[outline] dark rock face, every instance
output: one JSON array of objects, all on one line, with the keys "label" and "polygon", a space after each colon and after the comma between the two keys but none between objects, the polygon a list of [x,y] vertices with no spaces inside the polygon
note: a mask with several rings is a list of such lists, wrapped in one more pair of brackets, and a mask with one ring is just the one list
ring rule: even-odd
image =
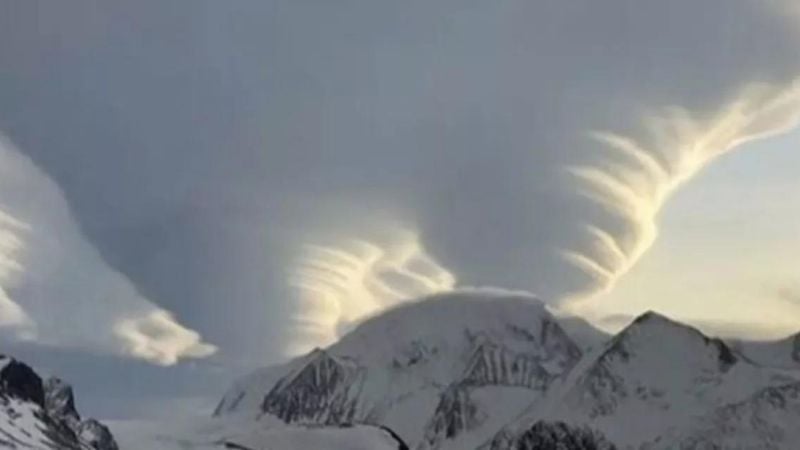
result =
[{"label": "dark rock face", "polygon": [[88,419],[80,423],[78,427],[77,433],[80,440],[94,450],[118,450],[118,446],[109,429],[104,425],[93,419]]},{"label": "dark rock face", "polygon": [[794,337],[793,344],[792,355],[792,359],[797,362],[800,363],[800,333]]},{"label": "dark rock face", "polygon": [[471,391],[466,385],[452,385],[440,397],[440,401],[436,408],[432,419],[428,422],[423,440],[423,448],[437,448],[444,440],[453,438],[465,431],[475,427],[480,423],[480,419],[477,408],[470,397]]},{"label": "dark rock face", "polygon": [[356,395],[350,395],[350,390],[358,388],[361,371],[357,365],[349,361],[332,356],[320,349],[313,353],[308,363],[299,370],[281,379],[265,397],[262,406],[262,411],[275,416],[288,423],[308,421],[324,424],[341,424],[353,422],[356,418]]},{"label": "dark rock face", "polygon": [[7,362],[0,372],[0,392],[12,397],[25,401],[31,402],[42,407],[44,406],[45,398],[42,380],[30,367],[22,363],[4,356],[0,357],[0,363]]},{"label": "dark rock face", "polygon": [[572,426],[562,422],[548,422],[540,421],[517,436],[510,436],[506,435],[496,438],[491,445],[490,450],[617,450],[616,446],[605,439],[601,434],[590,429]]},{"label": "dark rock face", "polygon": [[49,412],[52,416],[60,418],[72,424],[76,424],[80,421],[80,417],[75,406],[74,395],[72,387],[68,384],[57,378],[50,378],[44,382],[44,395],[45,399],[44,404],[45,410]]},{"label": "dark rock face", "polygon": [[72,387],[59,378],[49,378],[43,383],[44,389],[44,408],[48,415],[63,429],[67,429],[83,445],[93,450],[118,450],[118,447],[109,429],[94,419],[82,419],[76,408]]}]

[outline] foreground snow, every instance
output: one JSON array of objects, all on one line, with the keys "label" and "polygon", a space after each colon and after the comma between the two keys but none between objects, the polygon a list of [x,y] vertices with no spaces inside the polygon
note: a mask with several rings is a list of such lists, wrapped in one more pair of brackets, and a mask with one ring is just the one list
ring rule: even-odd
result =
[{"label": "foreground snow", "polygon": [[110,422],[109,424],[122,450],[218,450],[223,449],[246,450],[279,449],[287,450],[302,449],[329,450],[397,450],[402,448],[400,443],[388,432],[377,427],[365,426],[340,427],[300,426],[288,426],[271,420],[250,421],[218,419],[208,418],[182,422],[162,423],[128,421]]}]

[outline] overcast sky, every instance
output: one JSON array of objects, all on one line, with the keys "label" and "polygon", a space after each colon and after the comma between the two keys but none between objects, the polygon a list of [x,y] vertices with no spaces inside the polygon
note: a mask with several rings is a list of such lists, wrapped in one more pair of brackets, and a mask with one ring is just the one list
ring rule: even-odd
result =
[{"label": "overcast sky", "polygon": [[800,276],[796,264],[800,203],[797,115],[800,110],[800,24],[793,0],[578,0],[246,1],[28,2],[0,0],[0,221],[0,321],[7,350],[76,383],[88,411],[107,418],[154,414],[165,397],[178,409],[204,412],[234,377],[308,347],[327,343],[356,320],[411,296],[463,286],[491,286],[535,292],[554,307],[579,312],[596,320],[654,309],[728,333],[772,337],[800,329]]}]

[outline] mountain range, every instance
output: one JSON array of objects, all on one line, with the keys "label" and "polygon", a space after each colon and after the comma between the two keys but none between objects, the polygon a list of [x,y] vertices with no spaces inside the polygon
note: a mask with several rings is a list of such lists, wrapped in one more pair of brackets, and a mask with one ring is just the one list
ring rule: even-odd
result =
[{"label": "mountain range", "polygon": [[284,365],[263,369],[236,382],[217,407],[215,416],[256,420],[272,417],[288,424],[330,426],[354,423],[378,424],[394,430],[412,449],[429,450],[551,448],[688,449],[796,449],[800,438],[800,357],[800,336],[773,343],[729,343],[707,336],[691,327],[650,311],[640,316],[615,336],[605,336],[580,319],[555,317],[543,303],[529,296],[477,291],[465,291],[434,296],[419,302],[405,304],[367,321],[327,349],[317,349]]},{"label": "mountain range", "polygon": [[[606,335],[578,317],[558,317],[534,297],[497,291],[473,290],[439,294],[399,306],[365,321],[328,348],[319,348],[288,362],[255,371],[234,383],[219,403],[212,418],[182,422],[112,424],[121,450],[290,450],[294,449],[401,450],[701,450],[720,449],[797,450],[800,430],[800,334],[777,342],[725,341],[705,335],[697,329],[650,311],[640,316],[614,336]],[[58,379],[42,381],[28,366],[5,357],[0,375],[0,448],[48,450],[119,450],[109,430],[94,420],[83,420],[76,411],[70,387]]]}]

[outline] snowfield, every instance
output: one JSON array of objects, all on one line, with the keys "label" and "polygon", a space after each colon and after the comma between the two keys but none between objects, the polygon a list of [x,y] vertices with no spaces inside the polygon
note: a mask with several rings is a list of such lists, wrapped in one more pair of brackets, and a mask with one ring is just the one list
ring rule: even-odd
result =
[{"label": "snowfield", "polygon": [[108,422],[122,450],[220,450],[224,449],[249,450],[313,449],[318,450],[397,450],[401,448],[399,443],[388,432],[376,427],[358,425],[350,427],[289,426],[271,421],[245,421],[208,418],[182,422],[160,423],[128,421]]}]

